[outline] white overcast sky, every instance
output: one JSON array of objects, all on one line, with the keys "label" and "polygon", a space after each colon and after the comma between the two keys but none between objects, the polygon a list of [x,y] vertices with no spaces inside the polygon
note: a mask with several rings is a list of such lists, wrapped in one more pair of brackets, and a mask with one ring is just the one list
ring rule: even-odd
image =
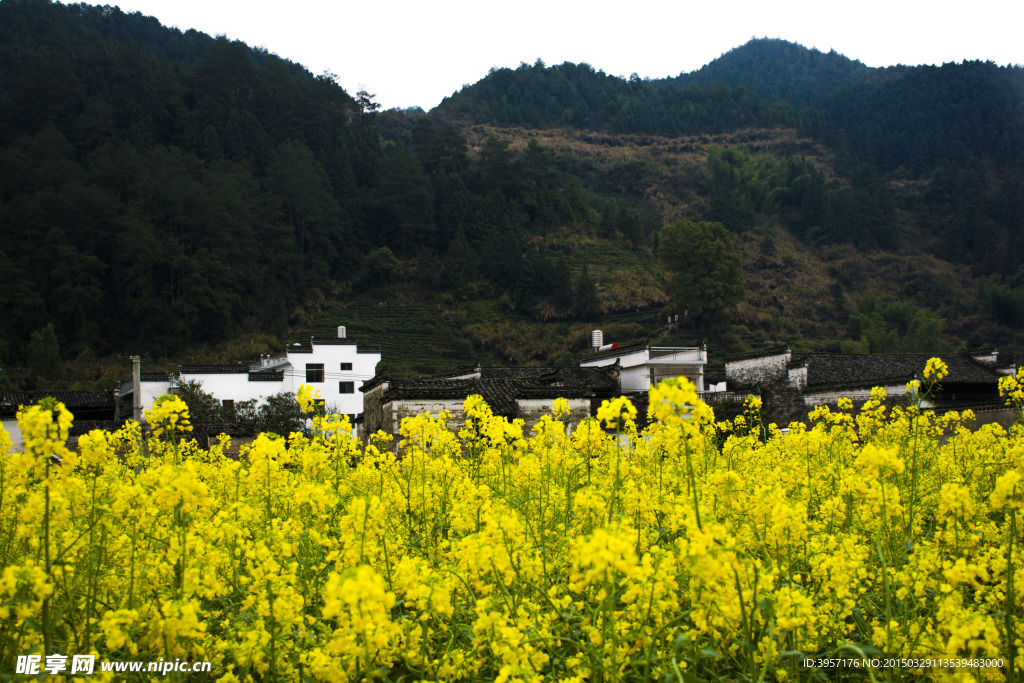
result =
[{"label": "white overcast sky", "polygon": [[833,50],[871,66],[938,64],[966,59],[992,60],[1000,65],[1024,63],[1024,0],[959,0],[861,0],[839,4],[822,0],[658,0],[606,1],[518,0],[498,3],[485,0],[359,0],[127,0],[117,3],[122,10],[157,17],[164,25],[237,39],[300,64],[315,74],[332,71],[351,95],[365,87],[384,108],[419,106],[428,110],[463,86],[483,78],[491,67],[513,67],[543,59],[549,66],[567,61],[587,63],[612,75],[660,78],[694,70],[754,37],[782,38],[824,51]]}]

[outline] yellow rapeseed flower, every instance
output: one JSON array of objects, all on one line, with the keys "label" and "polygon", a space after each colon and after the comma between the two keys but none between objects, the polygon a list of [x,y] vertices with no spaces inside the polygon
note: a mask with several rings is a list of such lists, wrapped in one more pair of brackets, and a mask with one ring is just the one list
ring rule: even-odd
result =
[{"label": "yellow rapeseed flower", "polygon": [[155,400],[151,409],[145,411],[145,420],[157,437],[167,434],[173,435],[193,430],[189,420],[189,409],[186,403],[178,396],[169,394],[160,396]]},{"label": "yellow rapeseed flower", "polygon": [[611,429],[622,428],[627,428],[630,424],[635,424],[635,420],[637,413],[636,409],[627,397],[621,396],[614,399],[607,399],[602,402],[597,412],[597,419]]},{"label": "yellow rapeseed flower", "polygon": [[949,372],[947,364],[939,358],[933,357],[927,361],[923,374],[925,378],[934,382],[939,381],[948,376]]}]

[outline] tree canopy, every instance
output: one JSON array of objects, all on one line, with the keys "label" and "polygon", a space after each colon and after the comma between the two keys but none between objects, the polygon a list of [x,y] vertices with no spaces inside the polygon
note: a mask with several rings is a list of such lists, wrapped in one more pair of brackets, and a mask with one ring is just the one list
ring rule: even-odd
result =
[{"label": "tree canopy", "polygon": [[706,221],[696,222],[681,220],[661,228],[659,235],[658,253],[670,275],[666,289],[676,309],[695,320],[704,334],[719,330],[728,323],[733,312],[745,293],[741,263],[729,233],[721,223]]}]

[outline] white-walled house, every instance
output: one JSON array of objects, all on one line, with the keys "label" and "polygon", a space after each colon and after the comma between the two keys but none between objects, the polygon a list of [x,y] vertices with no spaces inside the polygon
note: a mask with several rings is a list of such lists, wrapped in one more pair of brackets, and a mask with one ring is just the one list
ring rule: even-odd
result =
[{"label": "white-walled house", "polygon": [[64,391],[40,390],[28,391],[0,392],[0,424],[8,433],[12,441],[14,452],[20,452],[24,446],[24,440],[17,421],[17,412],[23,406],[32,406],[47,397],[51,397],[62,403],[75,417],[70,431],[68,442],[69,446],[77,443],[77,437],[93,429],[113,430],[119,426],[115,397],[111,391]]},{"label": "white-walled house", "polygon": [[[254,399],[261,400],[282,392],[295,394],[303,383],[320,392],[321,401],[334,412],[355,416],[363,412],[362,384],[374,377],[381,355],[379,348],[358,343],[345,337],[345,329],[341,327],[337,338],[311,338],[310,344],[289,344],[282,355],[262,357],[256,364],[218,365],[180,365],[178,377],[143,374],[141,388],[144,409],[149,409],[155,397],[171,392],[177,382],[195,381],[200,383],[202,390],[227,405]],[[130,385],[121,397],[131,393]]]},{"label": "white-walled house", "polygon": [[789,348],[777,348],[730,359],[725,363],[728,388],[733,391],[753,390],[769,395],[765,402],[792,403],[791,418],[803,418],[806,409],[820,405],[835,405],[840,398],[850,398],[856,405],[868,399],[874,387],[882,387],[891,400],[900,400],[908,394],[908,384],[912,379],[924,380],[924,371],[930,358],[938,357],[947,365],[948,373],[922,405],[932,408],[955,408],[1001,404],[998,388],[999,376],[1015,373],[1015,365],[1000,362],[997,351],[945,353],[859,354],[793,353]]},{"label": "white-walled house", "polygon": [[[143,373],[140,378],[141,407],[145,410],[151,408],[156,398],[169,393],[173,380],[173,374]],[[123,399],[126,395],[130,396],[131,388],[131,382],[120,383],[121,391],[118,397]],[[131,418],[131,405],[129,401],[126,413]]]},{"label": "white-walled house", "polygon": [[456,433],[464,426],[466,417],[464,406],[467,397],[476,394],[482,397],[495,415],[511,420],[518,418],[523,419],[528,429],[537,424],[543,415],[550,413],[554,398],[565,398],[571,410],[565,421],[570,426],[593,416],[601,401],[620,395],[617,368],[539,367],[509,367],[477,366],[458,368],[434,377],[413,379],[379,375],[363,386],[366,405],[361,433],[368,435],[380,430],[397,436],[403,419],[425,413],[435,417],[448,410],[448,428]]},{"label": "white-walled house", "polygon": [[704,392],[704,368],[707,362],[707,354],[706,347],[653,347],[644,343],[596,352],[584,356],[578,364],[582,367],[601,367],[619,364],[621,392],[626,395],[648,391],[661,380],[673,377],[686,377],[694,383],[698,391]]}]

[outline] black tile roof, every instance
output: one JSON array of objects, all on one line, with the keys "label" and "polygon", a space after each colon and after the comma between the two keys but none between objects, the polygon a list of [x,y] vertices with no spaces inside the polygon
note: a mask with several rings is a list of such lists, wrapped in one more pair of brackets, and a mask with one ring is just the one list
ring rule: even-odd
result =
[{"label": "black tile roof", "polygon": [[248,381],[280,382],[284,382],[284,373],[283,369],[278,371],[266,371],[250,372],[248,376]]},{"label": "black tile roof", "polygon": [[481,379],[498,379],[521,380],[532,383],[573,388],[609,389],[617,390],[619,385],[611,366],[591,367],[565,366],[567,367],[481,367]]},{"label": "black tile roof", "polygon": [[31,405],[35,403],[30,392],[4,392],[0,394],[0,415],[15,415],[20,405]]},{"label": "black tile roof", "polygon": [[363,382],[359,388],[359,391],[365,393],[382,383],[395,381],[408,378],[400,378],[386,374],[378,374],[368,380]]},{"label": "black tile roof", "polygon": [[197,374],[236,374],[249,373],[249,366],[244,364],[239,364],[233,365],[226,364],[222,365],[180,365],[180,373]]},{"label": "black tile roof", "polygon": [[949,375],[941,381],[941,385],[946,386],[958,384],[997,384],[999,375],[989,367],[966,354],[880,354],[862,355],[816,354],[795,354],[787,367],[792,370],[807,365],[807,388],[816,388],[828,386],[875,385],[882,383],[905,383],[915,378],[923,380],[923,373],[928,359],[938,356],[949,366]]},{"label": "black tile roof", "polygon": [[462,379],[425,379],[419,380],[393,381],[384,397],[384,401],[407,399],[452,399],[461,400],[473,394],[481,395],[495,414],[507,417],[515,417],[517,409],[514,383],[501,380]]},{"label": "black tile roof", "polygon": [[780,355],[790,352],[790,346],[777,346],[753,352],[727,356],[723,360],[723,362],[733,362]]},{"label": "black tile roof", "polygon": [[618,394],[619,386],[617,378],[603,368],[562,367],[558,368],[544,367],[515,368],[482,367],[480,378],[464,378],[440,377],[419,379],[373,378],[374,385],[387,380],[389,386],[383,397],[384,401],[407,399],[463,399],[474,394],[481,395],[495,414],[513,418],[518,412],[517,399],[524,398],[540,399],[609,397]]},{"label": "black tile roof", "polygon": [[477,374],[481,372],[483,368],[477,362],[477,364],[466,366],[457,366],[449,370],[438,373],[433,376],[434,379],[445,378],[452,378],[463,377]]},{"label": "black tile roof", "polygon": [[302,354],[313,353],[313,346],[356,346],[356,353],[380,353],[381,349],[379,345],[358,342],[353,338],[319,337],[312,336],[308,344],[296,343],[285,345],[285,353],[298,353]]},{"label": "black tile roof", "polygon": [[337,346],[357,346],[356,353],[380,353],[380,346],[375,344],[360,343],[351,338],[344,338],[324,337],[326,338],[311,337],[311,345],[322,346],[332,345]]},{"label": "black tile roof", "polygon": [[86,411],[92,412],[113,411],[115,404],[113,393],[108,391],[40,391],[26,392],[0,392],[0,415],[11,416],[16,414],[19,406],[26,405],[32,405],[47,397],[53,397],[65,405],[72,413]]}]

